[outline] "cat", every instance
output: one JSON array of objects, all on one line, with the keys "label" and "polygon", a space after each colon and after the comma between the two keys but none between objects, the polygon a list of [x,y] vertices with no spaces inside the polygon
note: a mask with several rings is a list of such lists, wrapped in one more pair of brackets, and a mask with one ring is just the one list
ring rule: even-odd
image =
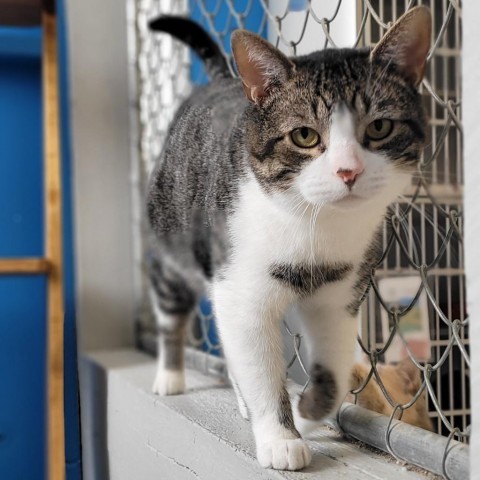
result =
[{"label": "cat", "polygon": [[[152,390],[162,396],[185,392],[183,347],[186,325],[194,316],[199,297],[206,292],[213,301],[216,321],[228,366],[243,414],[249,413],[259,464],[266,468],[297,470],[309,465],[312,455],[299,430],[302,418],[315,423],[336,410],[347,392],[354,358],[357,328],[356,314],[371,271],[378,257],[378,233],[388,205],[406,188],[418,164],[425,139],[426,120],[417,88],[423,77],[430,40],[431,18],[427,7],[415,7],[402,16],[373,49],[328,49],[292,59],[258,36],[245,30],[234,30],[231,39],[233,55],[240,78],[233,78],[218,46],[199,25],[179,17],[159,17],[150,23],[152,30],[170,33],[193,48],[205,63],[211,82],[195,89],[179,109],[169,129],[166,143],[149,185],[147,213],[152,232],[147,260],[159,331],[158,369]],[[285,386],[286,374],[282,349],[281,318],[291,305],[301,318],[298,327],[306,342],[310,380],[308,388],[292,404]]]},{"label": "cat", "polygon": [[[410,359],[406,359],[396,364],[383,364],[377,363],[377,371],[382,383],[392,400],[401,405],[406,405],[414,398],[422,384],[420,372]],[[390,417],[394,409],[385,396],[374,374],[365,386],[356,396],[352,393],[348,394],[346,400],[368,409]],[[427,397],[425,389],[412,406],[404,410],[400,420],[426,430],[433,431],[433,426],[427,410]],[[368,377],[371,370],[371,363],[356,362],[352,370],[350,388],[353,392],[362,386]],[[399,418],[400,411],[396,411],[396,418]]]}]

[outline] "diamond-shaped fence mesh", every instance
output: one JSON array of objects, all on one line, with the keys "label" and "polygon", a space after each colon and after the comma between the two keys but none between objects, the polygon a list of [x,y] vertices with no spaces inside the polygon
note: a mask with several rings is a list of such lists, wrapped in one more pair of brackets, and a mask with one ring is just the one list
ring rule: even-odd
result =
[{"label": "diamond-shaped fence mesh", "polygon": [[[464,259],[462,236],[463,179],[460,66],[461,58],[461,8],[459,0],[410,1],[365,0],[356,2],[292,0],[269,1],[259,0],[135,0],[139,121],[139,191],[144,192],[148,177],[159,154],[175,109],[191,91],[192,83],[205,80],[198,62],[185,47],[167,35],[150,34],[147,21],[161,13],[175,13],[191,16],[206,27],[221,46],[234,74],[230,56],[229,37],[233,28],[248,28],[266,37],[280,48],[293,55],[325,47],[373,45],[378,41],[391,23],[408,9],[417,4],[430,6],[433,19],[433,38],[426,75],[421,91],[429,119],[429,135],[425,151],[409,192],[389,210],[383,233],[383,254],[374,271],[360,311],[359,348],[371,364],[370,374],[354,393],[361,393],[368,381],[377,382],[392,408],[392,418],[397,418],[424,395],[428,395],[428,410],[438,434],[468,442],[470,421],[469,400],[469,346],[465,294]],[[409,357],[420,373],[421,385],[408,403],[398,404],[382,380],[376,364],[396,362],[405,357]],[[190,342],[204,351],[218,355],[220,350],[208,301],[199,306],[199,320],[193,327]],[[302,360],[301,337],[286,323],[285,329],[296,353],[289,364],[299,364],[309,381]],[[140,338],[145,339],[154,331],[147,307],[143,308],[138,319]],[[139,219],[137,232],[141,238],[142,224]],[[145,292],[143,307],[149,303]]]}]

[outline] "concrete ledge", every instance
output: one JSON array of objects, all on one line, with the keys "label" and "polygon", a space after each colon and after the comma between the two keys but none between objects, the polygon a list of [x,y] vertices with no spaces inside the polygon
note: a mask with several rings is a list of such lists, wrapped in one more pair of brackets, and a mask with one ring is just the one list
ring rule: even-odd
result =
[{"label": "concrete ledge", "polygon": [[97,480],[220,479],[325,479],[383,480],[393,478],[397,480],[436,478],[397,464],[391,457],[351,443],[327,427],[316,432],[309,442],[313,452],[313,464],[301,472],[289,472],[266,470],[259,467],[255,459],[255,449],[249,423],[240,417],[233,392],[218,379],[206,376],[194,370],[187,370],[188,392],[184,395],[163,398],[153,395],[150,389],[155,370],[155,361],[150,357],[131,350],[93,353],[83,360],[84,367],[92,373],[89,377],[92,382],[87,391],[92,393],[84,419],[92,427],[84,430],[85,480]]}]

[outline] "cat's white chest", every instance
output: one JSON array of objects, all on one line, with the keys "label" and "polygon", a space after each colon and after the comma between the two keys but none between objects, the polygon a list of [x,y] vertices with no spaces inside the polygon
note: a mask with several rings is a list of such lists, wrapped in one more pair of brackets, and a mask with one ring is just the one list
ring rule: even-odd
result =
[{"label": "cat's white chest", "polygon": [[260,187],[253,180],[243,186],[240,192],[239,206],[230,222],[230,230],[237,254],[242,256],[244,262],[269,265],[275,263],[296,264],[351,263],[355,265],[359,263],[372,238],[375,227],[381,219],[381,210],[378,212],[340,211],[334,214],[302,205],[296,211],[295,215],[277,205],[261,191]]}]

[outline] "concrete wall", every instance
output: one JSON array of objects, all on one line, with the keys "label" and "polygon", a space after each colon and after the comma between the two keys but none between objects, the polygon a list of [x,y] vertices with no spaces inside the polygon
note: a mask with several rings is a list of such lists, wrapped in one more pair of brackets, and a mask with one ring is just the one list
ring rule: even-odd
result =
[{"label": "concrete wall", "polygon": [[115,0],[83,0],[68,2],[69,51],[70,65],[73,156],[74,170],[77,291],[77,318],[80,350],[84,351],[132,344],[134,309],[133,286],[132,208],[130,180],[130,156],[129,93],[126,16],[126,2]]},{"label": "concrete wall", "polygon": [[103,372],[84,359],[86,352],[129,345],[133,345],[134,299],[134,276],[133,267],[130,135],[130,120],[126,2],[117,0],[84,0],[68,2],[68,41],[69,45],[73,172],[74,190],[77,322],[80,360],[79,364],[81,407],[83,474],[85,479],[108,479],[107,458],[96,455],[99,445],[107,445],[102,435],[107,410],[99,410],[99,401],[106,402],[106,391],[102,382]]}]

